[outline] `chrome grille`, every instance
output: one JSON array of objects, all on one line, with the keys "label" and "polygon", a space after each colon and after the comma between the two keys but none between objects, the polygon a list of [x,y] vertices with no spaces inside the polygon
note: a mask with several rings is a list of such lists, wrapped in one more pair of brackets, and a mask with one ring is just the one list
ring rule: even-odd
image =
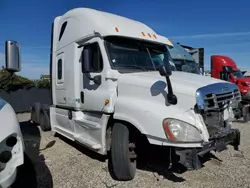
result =
[{"label": "chrome grille", "polygon": [[241,99],[241,95],[238,89],[232,90],[234,91],[224,93],[216,94],[211,93],[206,95],[205,96],[204,98],[205,106],[204,106],[206,111],[221,110],[223,110],[229,105],[230,101],[239,100]]},{"label": "chrome grille", "polygon": [[217,83],[208,85],[204,87],[199,88],[196,92],[196,103],[197,101],[196,107],[197,111],[201,114],[205,123],[207,127],[208,132],[211,138],[218,133],[225,131],[230,127],[224,116],[226,111],[227,112],[229,113],[229,109],[237,109],[239,101],[241,101],[241,94],[237,85],[227,82],[220,82],[222,83]]},{"label": "chrome grille", "polygon": [[235,84],[227,82],[220,82],[222,83],[217,83],[208,85],[200,88],[196,90],[196,98],[197,106],[198,110],[200,110],[204,112],[222,110],[230,103],[235,103],[231,105],[237,105],[240,100],[241,102],[241,95],[238,86]]}]

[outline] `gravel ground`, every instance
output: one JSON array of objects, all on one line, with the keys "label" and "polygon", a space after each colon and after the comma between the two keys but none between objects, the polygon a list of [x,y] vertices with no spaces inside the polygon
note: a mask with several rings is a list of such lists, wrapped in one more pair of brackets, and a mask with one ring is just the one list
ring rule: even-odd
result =
[{"label": "gravel ground", "polygon": [[[240,129],[242,136],[241,141],[240,152],[235,152],[230,146],[228,150],[212,155],[208,161],[204,162],[202,169],[195,171],[187,171],[183,173],[172,173],[168,172],[162,168],[164,164],[157,164],[153,165],[150,162],[143,167],[137,170],[136,178],[129,182],[117,182],[112,179],[108,171],[108,165],[104,158],[64,138],[56,136],[53,132],[42,132],[40,128],[29,124],[28,121],[30,117],[29,114],[18,114],[25,142],[27,155],[25,164],[21,169],[16,184],[12,187],[44,187],[49,188],[53,187],[58,188],[71,188],[75,187],[80,188],[112,188],[110,187],[119,188],[124,187],[128,188],[140,187],[144,188],[161,187],[191,188],[210,187],[228,187],[226,188],[250,187],[250,123],[246,124],[240,123],[235,123],[234,126]],[[49,147],[45,148],[47,144]]]}]

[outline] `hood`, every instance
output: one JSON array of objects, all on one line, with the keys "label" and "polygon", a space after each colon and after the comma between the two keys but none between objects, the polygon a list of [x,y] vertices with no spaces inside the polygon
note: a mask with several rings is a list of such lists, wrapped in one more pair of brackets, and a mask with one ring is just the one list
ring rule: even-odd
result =
[{"label": "hood", "polygon": [[237,79],[241,82],[246,82],[246,84],[250,85],[250,77],[241,77],[243,78],[239,78]]},{"label": "hood", "polygon": [[[170,78],[174,93],[184,94],[186,95],[195,96],[195,93],[198,88],[203,87],[207,85],[216,83],[225,82],[227,81],[225,81],[209,77],[190,73],[177,71],[173,71],[171,76],[170,77]],[[165,77],[160,76],[159,72],[155,71],[151,72],[130,73],[122,74],[121,75],[119,79],[119,82],[124,84],[137,86],[140,87],[144,87],[153,89],[157,90],[161,90],[163,86],[163,84],[167,82],[166,81]],[[166,88],[167,90],[167,85]]]}]

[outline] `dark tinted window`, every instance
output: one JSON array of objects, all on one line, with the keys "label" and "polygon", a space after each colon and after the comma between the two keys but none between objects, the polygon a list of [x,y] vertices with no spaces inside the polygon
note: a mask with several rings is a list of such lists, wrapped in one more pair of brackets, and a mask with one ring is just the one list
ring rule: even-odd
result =
[{"label": "dark tinted window", "polygon": [[[100,49],[98,43],[94,43],[87,45],[83,48],[87,48],[89,49],[91,53],[90,54],[90,59],[91,65],[90,65],[91,67],[90,68],[91,72],[101,72],[103,68],[103,61]],[[82,59],[84,59],[83,56]]]},{"label": "dark tinted window", "polygon": [[67,21],[62,24],[59,36],[59,41],[60,41],[63,35],[67,25]]},{"label": "dark tinted window", "polygon": [[62,61],[63,60],[59,59],[57,65],[57,76],[58,80],[61,80],[62,78]]}]

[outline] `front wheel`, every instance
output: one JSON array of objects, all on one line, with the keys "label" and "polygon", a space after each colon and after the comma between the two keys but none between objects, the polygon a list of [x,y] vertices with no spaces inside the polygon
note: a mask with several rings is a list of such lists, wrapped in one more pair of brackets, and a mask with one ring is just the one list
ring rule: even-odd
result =
[{"label": "front wheel", "polygon": [[113,170],[113,175],[116,180],[123,181],[128,181],[134,179],[136,171],[136,160],[135,147],[135,143],[131,142],[133,141],[131,133],[126,125],[125,125],[121,123],[115,123],[112,130],[111,152],[111,162]]}]

